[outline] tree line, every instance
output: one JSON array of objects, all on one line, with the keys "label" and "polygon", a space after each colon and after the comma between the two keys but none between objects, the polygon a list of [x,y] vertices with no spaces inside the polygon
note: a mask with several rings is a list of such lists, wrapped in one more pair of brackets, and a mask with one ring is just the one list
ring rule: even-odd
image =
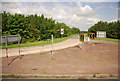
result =
[{"label": "tree line", "polygon": [[106,31],[106,36],[107,38],[111,38],[120,39],[120,31],[119,33],[120,27],[119,28],[120,24],[120,21],[116,21],[108,23],[108,22],[99,21],[99,22],[94,25],[88,29],[88,32],[92,32],[96,33],[98,31]]},{"label": "tree line", "polygon": [[49,39],[51,38],[51,34],[53,34],[55,38],[60,38],[61,36],[60,32],[61,28],[64,28],[64,32],[63,37],[66,37],[72,34],[80,33],[80,32],[79,28],[74,28],[76,27],[71,28],[64,23],[61,23],[57,22],[52,18],[47,18],[43,15],[38,16],[37,14],[33,15],[29,15],[17,14],[18,13],[12,14],[8,12],[5,11],[1,13],[0,14],[2,14],[2,35],[20,35],[22,39],[21,38],[21,42],[34,41],[39,41]]}]

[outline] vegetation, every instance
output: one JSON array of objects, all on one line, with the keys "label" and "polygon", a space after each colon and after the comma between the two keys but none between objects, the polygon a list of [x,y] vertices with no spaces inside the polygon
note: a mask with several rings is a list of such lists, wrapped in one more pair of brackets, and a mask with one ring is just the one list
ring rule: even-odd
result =
[{"label": "vegetation", "polygon": [[98,31],[106,31],[107,34],[106,35],[107,39],[108,38],[120,39],[120,32],[119,31],[120,29],[119,24],[120,26],[120,21],[110,22],[111,23],[100,21],[98,23],[88,29],[89,32],[93,32],[96,33]]},{"label": "vegetation", "polygon": [[6,74],[2,75],[2,78],[72,78],[72,76],[66,75],[56,75],[54,76],[55,75],[48,76],[50,75],[46,76],[48,75],[44,76],[46,75],[34,75],[36,76],[32,75],[24,75],[12,74]]},{"label": "vegetation", "polygon": [[81,32],[80,31],[79,29],[74,27],[72,28],[71,28],[65,24],[63,23],[56,22],[54,19],[50,18],[45,18],[44,15],[38,16],[37,14],[33,15],[29,15],[17,14],[11,14],[5,11],[2,14],[1,12],[2,16],[2,35],[20,35],[22,39],[21,40],[22,44],[24,42],[28,42],[39,41],[49,39],[51,38],[51,34],[53,34],[55,38],[60,38],[61,36],[60,32],[61,28],[64,28],[64,35],[63,33],[62,37],[67,37],[73,34]]},{"label": "vegetation", "polygon": [[80,33],[85,33],[85,34],[89,32],[87,31],[80,31]]},{"label": "vegetation", "polygon": [[20,77],[22,76],[18,74],[9,74],[5,75],[2,75],[2,78],[22,78],[24,77]]},{"label": "vegetation", "polygon": [[[21,47],[26,47],[35,46],[42,45],[51,44],[51,40],[49,41],[35,41],[31,43],[31,42],[22,43],[20,46]],[[56,38],[54,39],[54,43],[56,43],[61,42],[74,36],[76,35],[69,35],[71,36],[60,38]],[[18,44],[10,44],[9,43],[8,48],[17,48],[18,46]],[[3,50],[5,48],[5,44],[3,44],[2,47]]]},{"label": "vegetation", "polygon": [[106,38],[95,38],[95,40],[101,40],[114,42],[120,42],[120,40],[118,39]]}]

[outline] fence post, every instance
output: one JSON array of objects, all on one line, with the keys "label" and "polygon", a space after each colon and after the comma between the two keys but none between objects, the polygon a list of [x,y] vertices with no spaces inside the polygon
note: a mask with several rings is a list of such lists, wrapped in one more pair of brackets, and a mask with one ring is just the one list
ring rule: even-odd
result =
[{"label": "fence post", "polygon": [[7,59],[6,60],[8,65],[8,48],[7,44],[8,40],[6,35],[5,38],[6,44],[5,42],[6,46],[6,57]]},{"label": "fence post", "polygon": [[51,35],[52,39],[52,52],[51,50],[52,54],[51,52],[52,55],[52,59],[54,54],[53,51],[53,34]]},{"label": "fence post", "polygon": [[20,37],[18,35],[18,45],[19,55],[20,57]]}]

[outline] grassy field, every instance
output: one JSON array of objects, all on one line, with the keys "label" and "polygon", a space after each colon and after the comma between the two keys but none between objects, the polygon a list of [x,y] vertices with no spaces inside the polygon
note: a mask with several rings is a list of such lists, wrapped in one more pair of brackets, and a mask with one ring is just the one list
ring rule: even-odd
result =
[{"label": "grassy field", "polygon": [[106,38],[95,38],[95,40],[101,40],[114,42],[120,42],[120,40],[118,39]]},{"label": "grassy field", "polygon": [[[29,42],[20,44],[20,47],[24,47],[37,46],[42,45],[51,44],[51,40],[49,41],[43,41]],[[76,35],[70,35],[69,37],[57,38],[54,39],[54,43],[56,43],[61,42],[74,36]],[[8,48],[17,48],[18,46],[18,44],[11,44],[13,45],[8,45]],[[5,45],[2,45],[2,49],[5,49]]]}]

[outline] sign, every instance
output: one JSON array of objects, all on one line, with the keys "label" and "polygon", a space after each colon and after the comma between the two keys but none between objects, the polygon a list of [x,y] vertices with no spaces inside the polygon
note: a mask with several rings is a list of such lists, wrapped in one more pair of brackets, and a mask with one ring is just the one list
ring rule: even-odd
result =
[{"label": "sign", "polygon": [[84,42],[84,34],[80,34],[80,41],[83,42]]},{"label": "sign", "polygon": [[64,29],[62,27],[61,32],[61,34],[64,34]]},{"label": "sign", "polygon": [[10,35],[8,36],[2,36],[2,40],[1,43],[7,43],[14,42],[22,40],[21,39],[20,35]]},{"label": "sign", "polygon": [[96,33],[90,33],[89,36],[90,39],[94,40],[95,34]]},{"label": "sign", "polygon": [[97,37],[100,38],[106,38],[106,31],[97,31]]}]

